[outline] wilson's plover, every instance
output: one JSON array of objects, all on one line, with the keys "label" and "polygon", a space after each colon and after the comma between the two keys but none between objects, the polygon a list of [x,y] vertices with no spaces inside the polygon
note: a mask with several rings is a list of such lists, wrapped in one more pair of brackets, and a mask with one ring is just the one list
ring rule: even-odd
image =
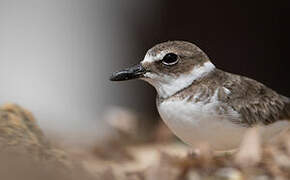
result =
[{"label": "wilson's plover", "polygon": [[157,100],[157,107],[162,119],[177,136],[187,143],[191,145],[205,141],[217,150],[224,150],[237,148],[246,130],[252,127],[258,126],[259,132],[264,140],[269,139],[289,127],[290,119],[290,98],[281,95],[262,84],[252,79],[222,71],[214,66],[207,55],[202,50],[192,43],[181,41],[169,41],[155,46],[148,51],[143,61],[139,64],[115,73],[109,78],[113,81],[120,81],[138,78],[146,81],[153,85],[158,93]]}]

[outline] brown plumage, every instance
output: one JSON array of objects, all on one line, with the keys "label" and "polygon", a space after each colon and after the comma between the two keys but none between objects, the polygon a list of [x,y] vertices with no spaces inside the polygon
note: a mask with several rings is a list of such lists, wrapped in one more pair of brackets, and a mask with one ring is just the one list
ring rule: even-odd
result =
[{"label": "brown plumage", "polygon": [[[157,103],[160,103],[165,100],[170,99],[186,98],[190,94],[188,101],[198,102],[208,100],[213,96],[216,89],[219,89],[218,100],[222,103],[217,111],[221,114],[228,114],[224,112],[228,110],[228,106],[241,115],[241,119],[230,119],[235,123],[248,127],[259,124],[267,125],[280,120],[290,120],[290,98],[278,94],[278,93],[262,84],[252,79],[242,76],[225,72],[216,68],[212,73],[205,77],[194,82],[189,86],[179,91],[171,97],[164,99],[157,97]],[[228,89],[231,93],[227,94],[222,88]],[[198,98],[194,97],[198,92],[199,94]]]},{"label": "brown plumage", "polygon": [[290,102],[289,98],[280,95],[275,91],[256,81],[246,77],[236,75],[228,76],[232,79],[223,83],[225,87],[229,89],[232,93],[228,95],[226,99],[223,99],[223,101],[228,103],[233,109],[241,114],[242,118],[242,123],[250,126],[260,123],[267,125],[280,120],[290,120]]},{"label": "brown plumage", "polygon": [[201,66],[203,65],[203,63],[207,62],[209,58],[208,57],[202,50],[192,44],[188,42],[180,41],[169,41],[164,43],[158,44],[149,50],[148,49],[147,55],[154,57],[161,53],[164,50],[178,55],[180,59],[180,62],[174,66],[174,68],[164,65],[161,61],[157,61],[154,63],[143,63],[143,66],[149,71],[151,71],[157,74],[161,73],[163,74],[175,76],[179,76],[180,74],[189,73],[192,69],[192,65]]}]

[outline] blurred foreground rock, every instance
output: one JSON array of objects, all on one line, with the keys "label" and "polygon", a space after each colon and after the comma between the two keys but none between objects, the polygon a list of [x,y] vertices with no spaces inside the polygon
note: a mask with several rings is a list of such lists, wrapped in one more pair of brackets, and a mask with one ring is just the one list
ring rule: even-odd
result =
[{"label": "blurred foreground rock", "polygon": [[67,154],[63,151],[54,147],[50,144],[37,124],[32,114],[26,110],[16,105],[10,104],[0,107],[0,179],[7,180],[37,180],[41,179],[46,180],[55,180],[60,179],[64,180],[69,179],[82,179],[87,177],[85,172],[81,171],[78,165],[68,158]]},{"label": "blurred foreground rock", "polygon": [[52,147],[37,124],[32,114],[28,111],[16,105],[12,104],[7,104],[0,108],[0,152],[12,152],[30,155],[33,159],[38,160],[54,161],[64,165],[69,165],[70,163],[64,152],[58,149]]}]

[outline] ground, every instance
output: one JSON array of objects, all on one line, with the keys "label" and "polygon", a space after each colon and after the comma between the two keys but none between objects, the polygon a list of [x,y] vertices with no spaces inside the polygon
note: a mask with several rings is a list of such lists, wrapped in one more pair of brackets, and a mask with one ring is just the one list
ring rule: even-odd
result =
[{"label": "ground", "polygon": [[194,148],[190,148],[175,138],[165,126],[161,123],[155,129],[152,134],[147,137],[136,138],[139,131],[138,121],[130,119],[130,123],[133,127],[118,126],[111,118],[110,122],[112,126],[116,131],[115,136],[106,140],[106,143],[97,143],[85,148],[79,146],[67,145],[54,139],[49,137],[45,137],[33,116],[30,112],[16,105],[9,104],[0,107],[0,179],[27,179],[31,180],[42,179],[61,179],[128,180],[200,180],[204,179],[209,180],[237,180],[256,179],[261,180],[282,179],[290,179],[290,132],[286,132],[274,141],[266,144],[262,144],[258,133],[258,129],[253,128],[247,132],[239,149],[231,152],[216,152],[211,149],[210,145],[205,142]]}]

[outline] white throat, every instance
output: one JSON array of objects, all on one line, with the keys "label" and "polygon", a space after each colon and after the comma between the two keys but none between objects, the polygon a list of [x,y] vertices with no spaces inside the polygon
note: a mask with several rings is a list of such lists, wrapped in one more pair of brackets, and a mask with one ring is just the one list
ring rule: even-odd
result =
[{"label": "white throat", "polygon": [[144,75],[146,78],[142,79],[153,85],[157,91],[158,95],[163,98],[166,98],[171,96],[177,92],[187,87],[193,83],[194,81],[203,77],[215,69],[215,66],[209,61],[207,61],[201,66],[196,67],[191,70],[191,72],[184,74],[182,74],[176,77],[171,76],[163,74],[156,74],[148,72]]}]

